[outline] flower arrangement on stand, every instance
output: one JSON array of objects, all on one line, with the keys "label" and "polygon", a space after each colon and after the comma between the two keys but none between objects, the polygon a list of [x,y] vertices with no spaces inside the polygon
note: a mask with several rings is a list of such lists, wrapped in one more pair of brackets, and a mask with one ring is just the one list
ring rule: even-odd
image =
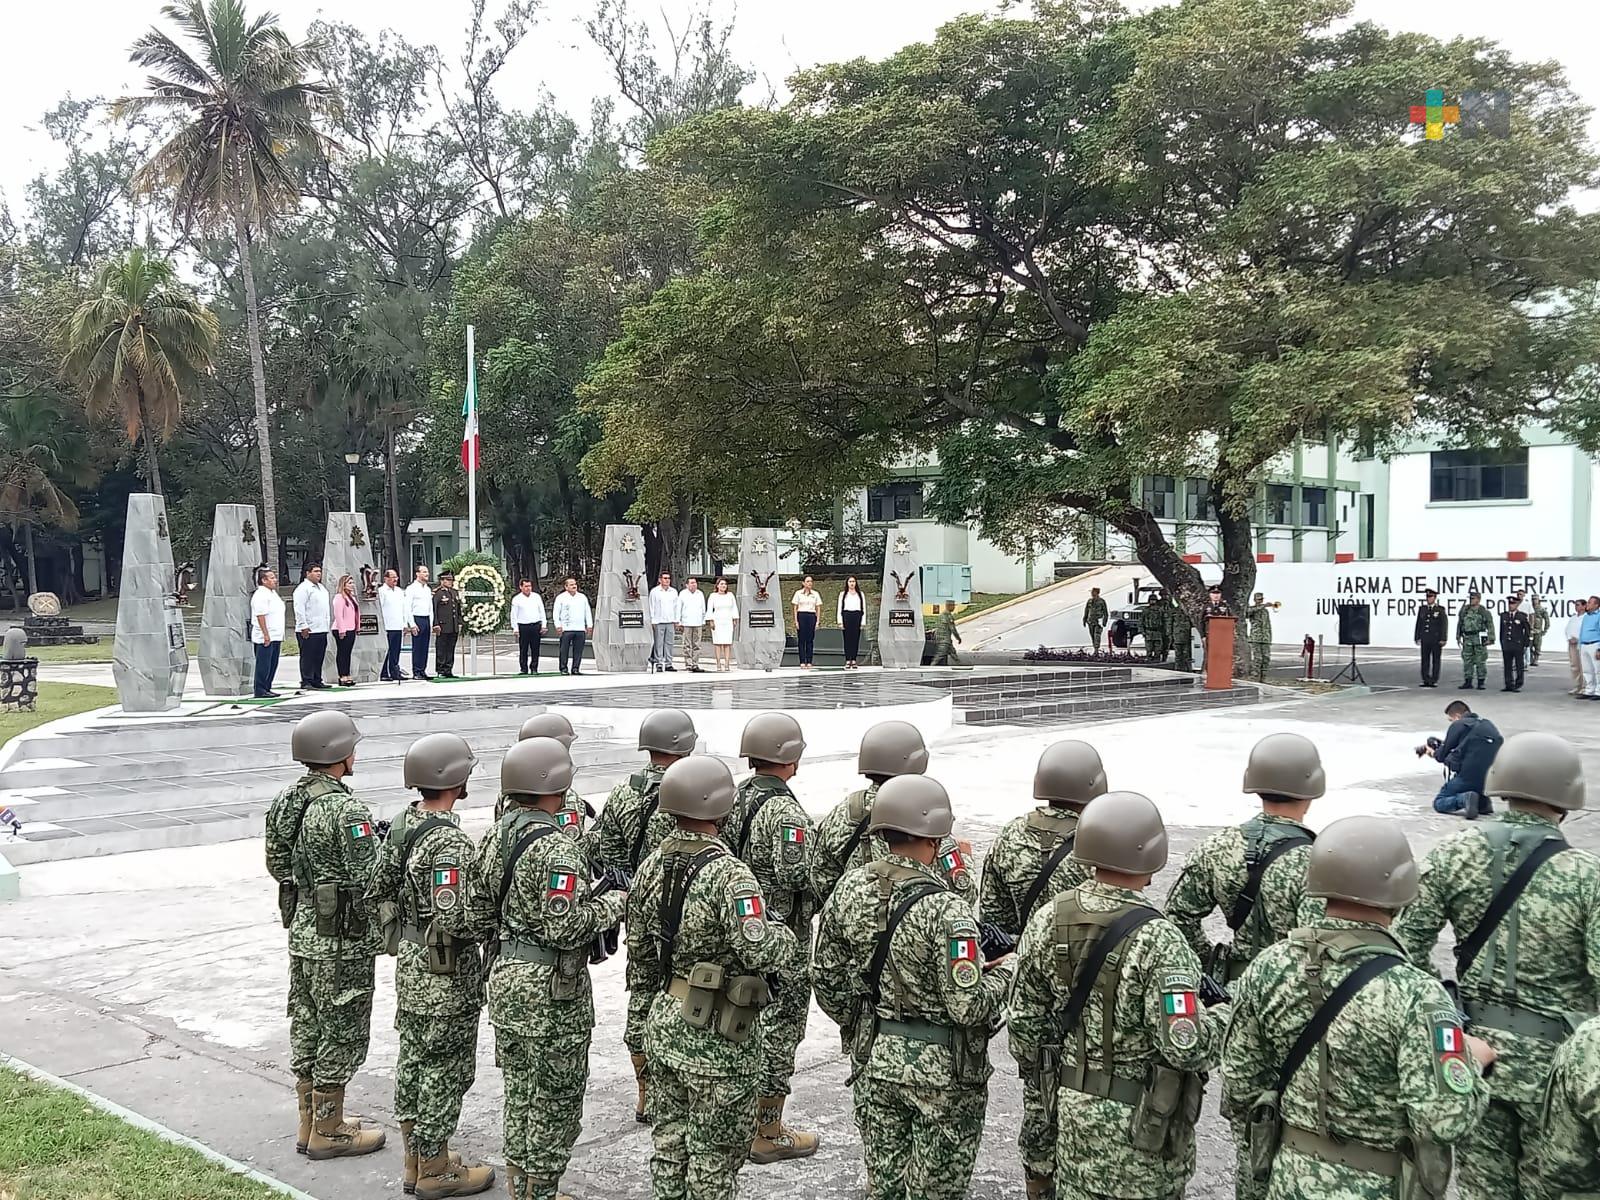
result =
[{"label": "flower arrangement on stand", "polygon": [[499,569],[493,565],[480,562],[463,567],[456,575],[456,585],[461,593],[463,629],[472,636],[485,636],[497,632],[503,624],[506,601],[506,582]]}]

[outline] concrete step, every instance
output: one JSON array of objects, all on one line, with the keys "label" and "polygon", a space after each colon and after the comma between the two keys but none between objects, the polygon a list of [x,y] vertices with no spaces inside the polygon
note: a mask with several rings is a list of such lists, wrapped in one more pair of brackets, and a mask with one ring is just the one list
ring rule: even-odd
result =
[{"label": "concrete step", "polygon": [[1078,698],[1018,701],[992,707],[963,710],[957,718],[960,723],[971,725],[997,725],[1048,720],[1057,723],[1072,723],[1101,720],[1115,720],[1137,715],[1188,711],[1192,709],[1255,703],[1261,698],[1254,687],[1239,687],[1215,691],[1196,690],[1191,687],[1124,693],[1115,692]]}]

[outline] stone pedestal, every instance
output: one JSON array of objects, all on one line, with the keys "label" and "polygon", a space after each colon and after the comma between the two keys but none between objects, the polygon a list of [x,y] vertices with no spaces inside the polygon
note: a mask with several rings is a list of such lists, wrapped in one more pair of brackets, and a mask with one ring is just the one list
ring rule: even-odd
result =
[{"label": "stone pedestal", "polygon": [[113,676],[124,712],[159,712],[177,707],[182,700],[188,665],[184,614],[174,601],[174,563],[163,497],[154,494],[138,493],[129,495],[113,662]]},{"label": "stone pedestal", "polygon": [[23,710],[34,711],[37,705],[39,660],[35,658],[23,658],[16,660],[0,660],[0,712]]},{"label": "stone pedestal", "polygon": [[653,636],[648,620],[648,595],[651,583],[645,576],[646,566],[642,531],[639,525],[608,525],[606,529],[596,601],[593,645],[597,669],[606,672],[643,672],[648,665]]},{"label": "stone pedestal", "polygon": [[737,593],[740,619],[734,649],[736,665],[742,669],[771,670],[781,665],[785,644],[783,580],[779,574],[778,548],[772,528],[746,528],[741,531]]},{"label": "stone pedestal", "polygon": [[920,577],[921,557],[917,548],[916,535],[909,527],[896,526],[886,534],[886,547],[877,626],[879,656],[883,667],[893,669],[915,668],[921,664],[925,640]]},{"label": "stone pedestal", "polygon": [[[375,587],[381,585],[381,572],[377,569],[364,513],[329,513],[323,559],[323,582],[329,593],[330,609],[341,578],[349,574],[360,611],[360,626],[352,655],[351,676],[358,683],[375,682],[380,674],[387,644],[380,625],[377,599],[366,597],[366,581]],[[335,639],[330,634],[323,679],[330,682],[338,680]]]},{"label": "stone pedestal", "polygon": [[263,559],[256,509],[253,505],[219,504],[215,510],[198,645],[199,667],[206,695],[232,697],[251,696],[253,687],[254,655],[250,638],[250,604],[255,585],[255,574]]}]

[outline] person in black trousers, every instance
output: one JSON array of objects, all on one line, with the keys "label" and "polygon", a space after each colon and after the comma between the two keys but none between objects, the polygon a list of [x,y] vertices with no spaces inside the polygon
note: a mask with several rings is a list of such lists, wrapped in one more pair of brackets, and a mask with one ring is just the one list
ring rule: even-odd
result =
[{"label": "person in black trousers", "polygon": [[1520,598],[1514,595],[1507,602],[1507,609],[1500,617],[1500,642],[1502,653],[1505,683],[1502,691],[1517,692],[1523,688],[1527,653],[1533,637],[1531,621],[1527,613],[1522,611]]},{"label": "person in black trousers", "polygon": [[1421,687],[1436,688],[1441,670],[1442,650],[1448,638],[1448,614],[1445,608],[1437,602],[1437,591],[1430,589],[1425,592],[1424,603],[1419,607],[1414,628],[1414,641],[1421,649]]},{"label": "person in black trousers", "polygon": [[856,577],[852,575],[847,578],[844,589],[840,594],[836,608],[836,616],[843,633],[843,644],[846,669],[857,669],[862,628],[865,611],[865,598],[859,587]]}]

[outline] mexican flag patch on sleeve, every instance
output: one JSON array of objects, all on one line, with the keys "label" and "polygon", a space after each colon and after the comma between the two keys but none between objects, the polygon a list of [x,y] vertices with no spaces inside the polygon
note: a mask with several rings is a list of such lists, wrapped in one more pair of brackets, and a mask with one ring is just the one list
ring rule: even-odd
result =
[{"label": "mexican flag patch on sleeve", "polygon": [[1198,1009],[1197,997],[1194,991],[1166,992],[1163,997],[1163,1007],[1167,1018],[1194,1017]]},{"label": "mexican flag patch on sleeve", "polygon": [[547,893],[552,896],[559,895],[572,895],[576,888],[576,875],[571,872],[557,871],[551,871],[547,887]]},{"label": "mexican flag patch on sleeve", "polygon": [[1464,1052],[1463,1034],[1460,1028],[1454,1025],[1441,1023],[1435,1027],[1435,1049],[1439,1055],[1460,1054]]},{"label": "mexican flag patch on sleeve", "polygon": [[580,819],[579,811],[572,809],[565,809],[558,815],[559,823],[563,828],[569,828],[578,826]]},{"label": "mexican flag patch on sleeve", "polygon": [[369,822],[363,821],[348,825],[347,830],[349,838],[353,841],[366,839],[372,837],[372,827]]},{"label": "mexican flag patch on sleeve", "polygon": [[965,869],[965,863],[958,848],[952,847],[948,852],[942,855],[940,861],[943,868],[947,873],[952,874]]},{"label": "mexican flag patch on sleeve", "polygon": [[744,897],[739,897],[735,899],[736,913],[739,919],[745,920],[764,916],[762,901],[759,895]]},{"label": "mexican flag patch on sleeve", "polygon": [[805,831],[803,827],[793,826],[784,826],[783,831],[783,840],[786,844],[803,845],[805,841]]},{"label": "mexican flag patch on sleeve", "polygon": [[433,887],[454,887],[459,885],[459,871],[456,867],[436,869],[433,873]]},{"label": "mexican flag patch on sleeve", "polygon": [[966,961],[976,961],[978,956],[978,947],[976,939],[971,937],[951,937],[948,943],[948,956],[951,962]]}]

